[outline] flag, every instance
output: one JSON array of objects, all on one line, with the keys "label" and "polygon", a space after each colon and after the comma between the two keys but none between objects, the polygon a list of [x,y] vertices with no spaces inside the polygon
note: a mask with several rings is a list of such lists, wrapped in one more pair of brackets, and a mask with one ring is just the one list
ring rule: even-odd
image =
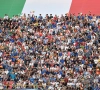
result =
[{"label": "flag", "polygon": [[94,15],[92,14],[99,15],[100,15],[100,7],[99,3],[100,5],[100,0],[72,0],[71,6],[69,12],[72,13],[77,13],[75,14],[82,13],[83,15],[86,14],[91,14]]},{"label": "flag", "polygon": [[[67,15],[70,15],[70,13],[73,14],[78,15],[78,13],[82,13],[83,15],[86,14],[91,14],[100,15],[100,8],[99,3],[100,5],[100,0],[0,0],[0,17],[4,17],[5,13],[6,14],[10,17],[14,16],[12,15],[17,15],[22,13],[26,13],[26,15],[32,13],[36,12],[35,13],[35,15],[38,16],[39,14],[43,14],[41,15],[44,16],[47,14],[51,14],[54,15],[56,14],[57,16],[61,16],[61,14],[65,15],[67,13],[68,13]],[[34,8],[34,12],[33,10]]]}]

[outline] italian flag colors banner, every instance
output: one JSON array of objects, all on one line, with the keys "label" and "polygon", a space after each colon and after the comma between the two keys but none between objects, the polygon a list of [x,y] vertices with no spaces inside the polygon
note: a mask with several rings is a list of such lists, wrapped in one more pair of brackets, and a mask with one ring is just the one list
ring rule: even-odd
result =
[{"label": "italian flag colors banner", "polygon": [[72,13],[78,14],[79,13],[87,14],[92,13],[90,14],[100,15],[100,0],[72,0],[71,7],[69,12]]},{"label": "italian flag colors banner", "polygon": [[0,17],[4,17],[5,13],[6,14],[10,17],[12,17],[14,15],[22,14],[21,13],[25,4],[26,0],[0,0]]},{"label": "italian flag colors banner", "polygon": [[51,14],[55,15],[55,14],[59,15],[69,13],[75,14],[77,15],[79,13],[87,14],[91,12],[92,14],[99,15],[100,13],[100,8],[99,3],[100,5],[100,0],[0,0],[0,17],[4,17],[5,13],[6,14],[10,17],[12,17],[14,15],[21,15],[23,13],[29,14],[31,13],[35,13],[35,15],[43,14],[41,15],[45,16],[47,14]]}]

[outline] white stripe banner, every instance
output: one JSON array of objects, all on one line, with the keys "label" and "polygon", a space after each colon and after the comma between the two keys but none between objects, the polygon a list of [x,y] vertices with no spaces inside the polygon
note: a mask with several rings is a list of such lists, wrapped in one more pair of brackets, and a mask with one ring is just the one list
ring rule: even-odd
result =
[{"label": "white stripe banner", "polygon": [[39,16],[37,15],[42,14],[44,17],[46,14],[50,14],[55,15],[55,14],[59,15],[63,14],[68,13],[71,5],[72,0],[26,0],[26,2],[23,9],[22,13],[30,14],[30,11],[35,11],[35,15]]}]

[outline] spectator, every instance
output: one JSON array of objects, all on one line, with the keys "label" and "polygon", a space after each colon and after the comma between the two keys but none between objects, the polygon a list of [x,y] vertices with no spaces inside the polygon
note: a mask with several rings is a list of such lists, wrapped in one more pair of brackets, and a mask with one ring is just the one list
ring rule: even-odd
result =
[{"label": "spectator", "polygon": [[28,88],[26,89],[41,90],[84,90],[99,90],[100,88],[100,84],[99,86],[100,80],[100,18],[97,17],[92,15],[86,15],[78,14],[80,15],[76,16],[73,14],[68,15],[68,14],[58,17],[57,15],[53,16],[51,13],[49,17],[48,13],[44,19],[41,14],[38,16],[28,14],[28,16],[25,14],[21,16],[15,15],[14,15],[12,19],[10,19],[7,14],[6,16],[5,14],[4,19],[0,19],[0,73],[0,88],[3,89],[23,89]]}]

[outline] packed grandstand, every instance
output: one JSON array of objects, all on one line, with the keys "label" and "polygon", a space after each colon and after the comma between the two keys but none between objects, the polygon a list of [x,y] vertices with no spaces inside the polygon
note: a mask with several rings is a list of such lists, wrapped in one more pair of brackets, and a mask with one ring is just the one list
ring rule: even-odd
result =
[{"label": "packed grandstand", "polygon": [[7,14],[2,18],[0,20],[0,89],[19,89],[17,90],[22,89],[43,90],[100,90],[100,16],[96,16],[91,14],[85,15],[81,13],[79,13],[79,15],[70,14],[66,14],[61,16],[56,16],[58,15],[53,16],[52,14],[49,15],[47,14],[44,19],[41,14],[38,16],[28,14],[28,15],[24,14],[20,16],[16,15],[11,18],[8,17]]}]

